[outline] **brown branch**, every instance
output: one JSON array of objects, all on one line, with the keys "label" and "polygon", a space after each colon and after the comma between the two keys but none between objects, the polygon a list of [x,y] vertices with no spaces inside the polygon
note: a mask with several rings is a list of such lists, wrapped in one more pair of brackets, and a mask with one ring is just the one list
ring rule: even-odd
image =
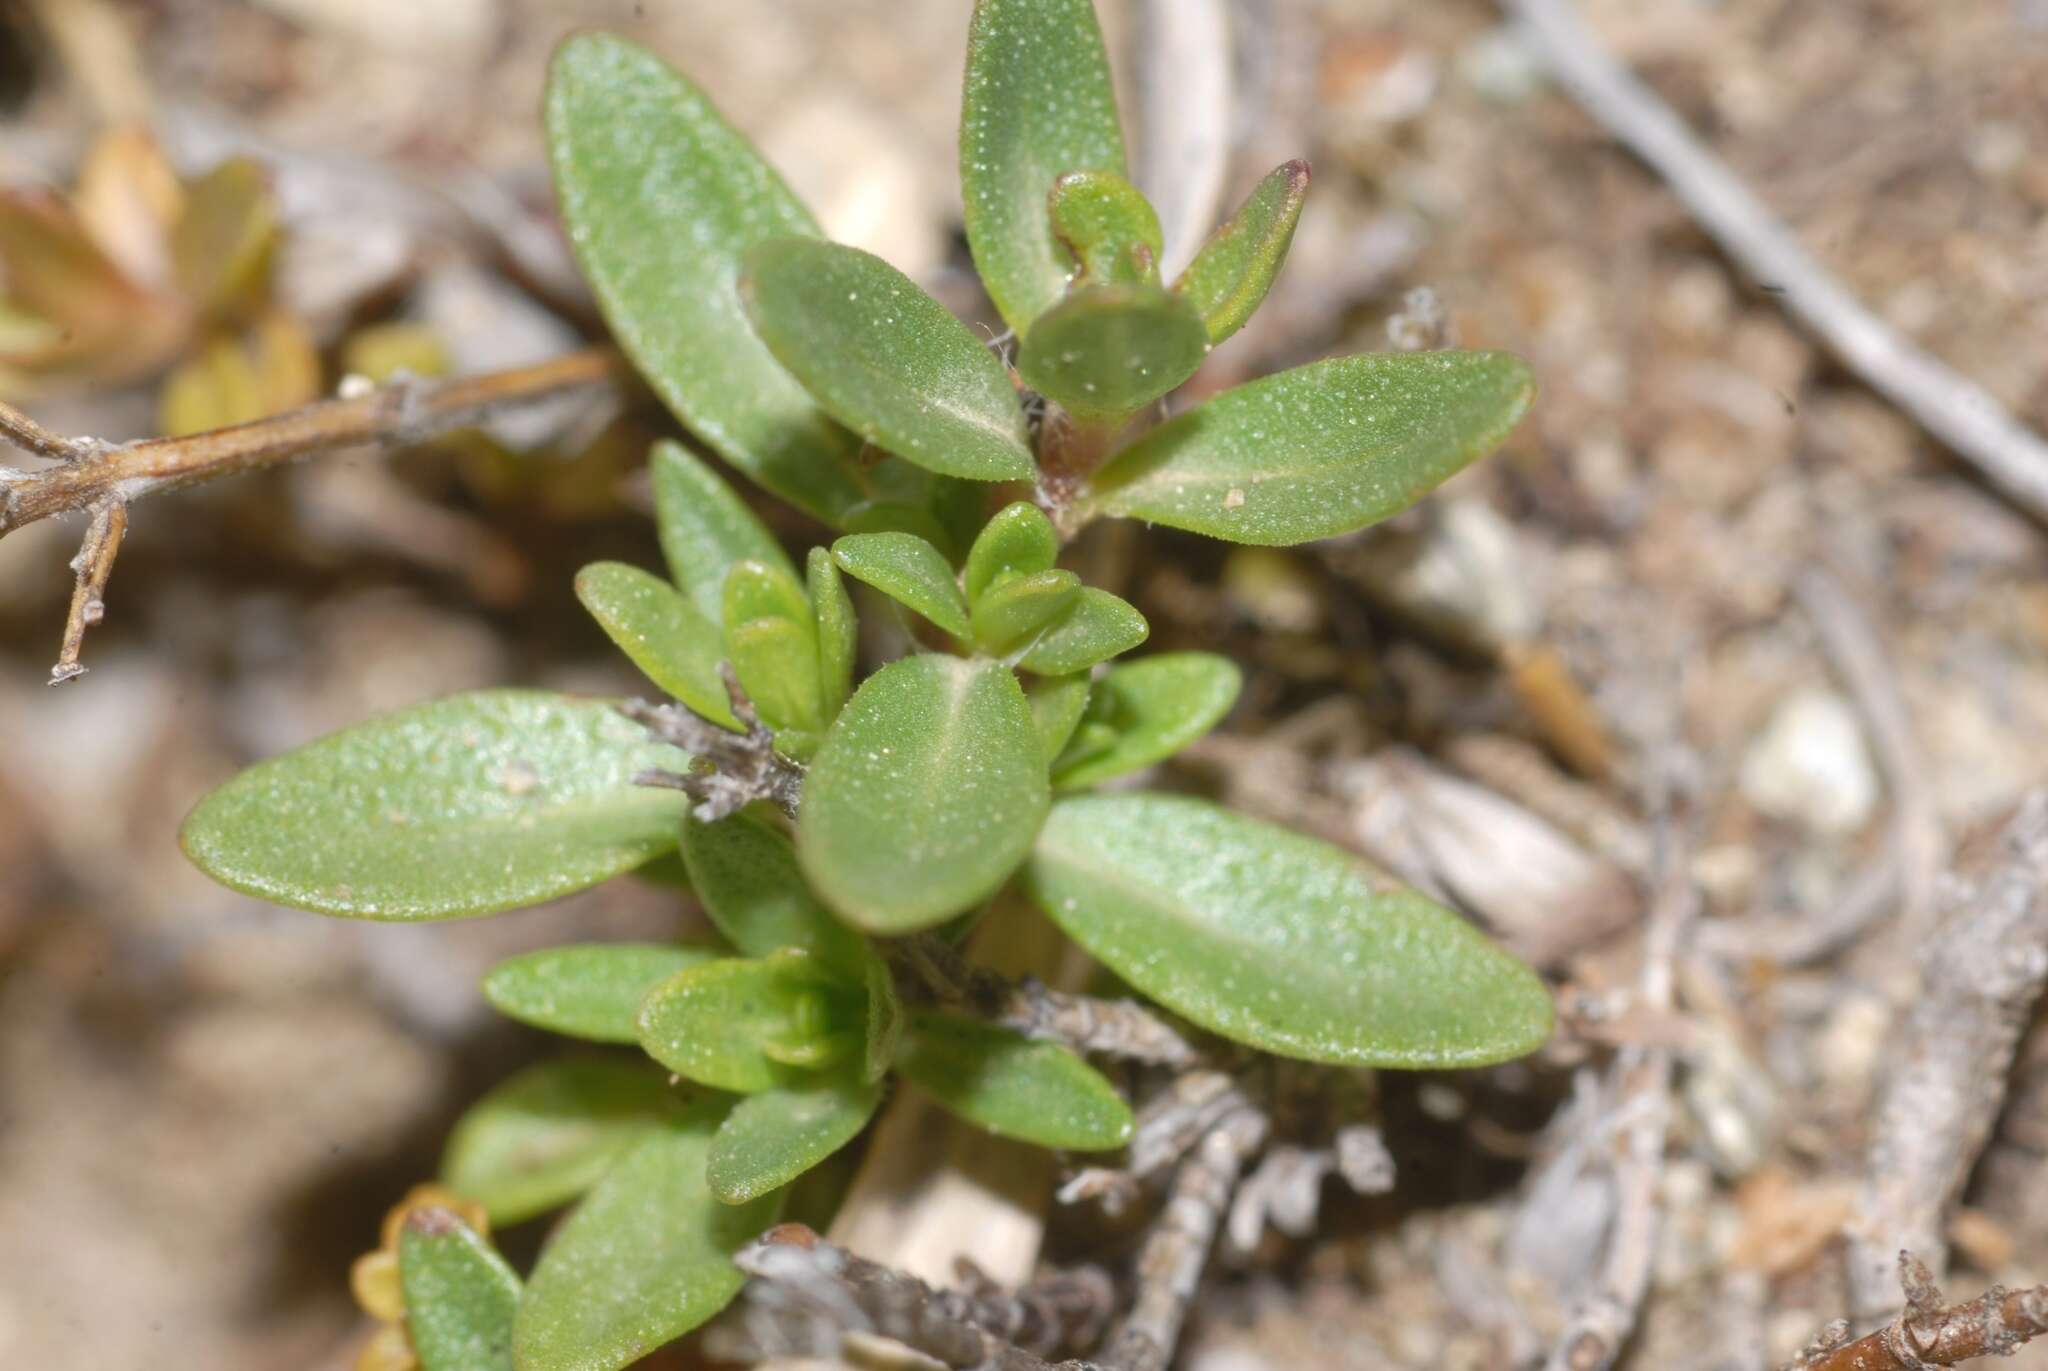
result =
[{"label": "brown branch", "polygon": [[1905,1251],[1899,1253],[1900,1276],[1908,1295],[1907,1307],[1888,1325],[1854,1341],[1847,1341],[1846,1326],[1839,1323],[1787,1371],[1920,1371],[1927,1366],[1947,1366],[1978,1357],[2009,1355],[2031,1339],[2048,1332],[2048,1285],[2013,1292],[1994,1286],[1976,1299],[1944,1308],[1930,1272],[1918,1260]]},{"label": "brown branch", "polygon": [[61,465],[28,473],[0,467],[0,537],[42,519],[89,510],[94,518],[74,568],[79,575],[61,657],[51,676],[54,684],[83,674],[77,658],[85,628],[98,621],[104,589],[126,525],[125,505],[159,491],[195,484],[312,455],[365,445],[403,446],[502,409],[617,380],[625,374],[621,360],[610,349],[588,349],[526,367],[435,383],[400,377],[386,385],[246,423],[187,436],[116,445],[95,438],[58,436],[9,406],[0,405],[0,441]]},{"label": "brown branch", "polygon": [[1890,1311],[1893,1255],[1904,1249],[1928,1255],[1937,1273],[1946,1264],[1945,1222],[1996,1121],[2018,1040],[2048,975],[2048,789],[2030,793],[1991,843],[1980,846],[1970,872],[1944,886],[1944,918],[1925,943],[1923,986],[1885,1054],[1890,1070],[1879,1086],[1860,1213],[1848,1249],[1851,1313],[1864,1321]]},{"label": "brown branch", "polygon": [[1037,1040],[1057,1042],[1079,1053],[1097,1053],[1181,1069],[1197,1063],[1201,1054],[1182,1034],[1141,1004],[1131,1000],[1109,1000],[1053,990],[1032,977],[1016,982],[991,970],[969,964],[950,943],[933,935],[923,935],[897,943],[900,954],[923,986],[943,1005],[958,1008]]},{"label": "brown branch", "polygon": [[683,773],[649,769],[634,776],[635,785],[681,790],[698,802],[692,812],[700,822],[715,823],[760,800],[769,800],[791,818],[796,817],[804,775],[803,768],[774,749],[774,732],[764,724],[729,661],[719,666],[735,718],[744,726],[740,733],[710,722],[682,704],[655,705],[632,699],[616,707],[623,716],[640,723],[657,739],[689,753],[698,761],[710,764],[711,770]]},{"label": "brown branch", "polygon": [[889,1339],[950,1367],[983,1371],[1101,1371],[1087,1362],[1048,1363],[1044,1358],[1072,1344],[1091,1340],[1113,1292],[1101,1271],[1086,1269],[1037,1282],[1012,1296],[977,1279],[970,1290],[938,1290],[912,1275],[860,1257],[828,1242],[800,1223],[775,1226],[734,1255],[734,1264],[752,1277],[741,1308],[714,1331],[712,1351],[722,1359],[750,1361],[788,1355],[854,1358],[867,1338]]}]

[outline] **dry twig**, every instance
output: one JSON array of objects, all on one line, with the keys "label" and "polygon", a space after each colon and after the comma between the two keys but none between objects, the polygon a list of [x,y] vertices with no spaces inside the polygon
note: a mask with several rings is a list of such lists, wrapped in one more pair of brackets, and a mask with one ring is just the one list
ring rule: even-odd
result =
[{"label": "dry twig", "polygon": [[1846,366],[2036,517],[2048,519],[2048,442],[2014,418],[1990,392],[1902,338],[1837,281],[1751,190],[1692,133],[1669,107],[1613,57],[1566,0],[1499,0],[1537,46],[1585,110],[1656,172],[1729,257],[1776,293],[1786,307],[1823,340]]},{"label": "dry twig", "polygon": [[370,391],[325,401],[248,423],[186,436],[114,446],[96,438],[57,436],[11,407],[0,403],[0,440],[60,465],[27,472],[0,467],[0,537],[39,520],[74,512],[91,512],[94,521],[74,567],[80,580],[62,654],[52,673],[52,684],[82,675],[77,653],[85,628],[93,623],[126,519],[111,512],[153,493],[364,444],[398,448],[499,410],[614,381],[623,374],[616,353],[592,348],[521,368],[440,382],[399,379]]},{"label": "dry twig", "polygon": [[1946,1308],[1927,1267],[1905,1250],[1898,1254],[1899,1275],[1907,1296],[1907,1307],[1885,1327],[1849,1342],[1846,1324],[1837,1321],[1788,1371],[1920,1371],[1933,1366],[1947,1366],[1978,1357],[2011,1355],[2019,1346],[2048,1331],[2048,1285],[2010,1292],[1995,1286],[1974,1300]]},{"label": "dry twig", "polygon": [[683,791],[697,802],[692,813],[700,822],[715,823],[760,800],[769,800],[791,818],[796,817],[804,774],[801,767],[774,749],[774,732],[765,725],[729,661],[719,665],[734,715],[746,731],[738,733],[712,723],[681,704],[654,705],[637,699],[620,703],[618,712],[642,725],[656,738],[710,764],[712,770],[681,773],[655,769],[634,776],[634,784]]},{"label": "dry twig", "polygon": [[1879,1086],[1859,1223],[1850,1236],[1848,1264],[1852,1313],[1861,1321],[1881,1317],[1890,1309],[1893,1255],[1903,1250],[1931,1255],[1937,1273],[1945,1266],[1947,1218],[1996,1120],[2018,1039],[2048,976],[2048,789],[2029,793],[1983,854],[1981,869],[1950,882],[1943,892],[1946,916],[1930,937],[1924,957],[1924,984],[1886,1056],[1892,1068]]}]

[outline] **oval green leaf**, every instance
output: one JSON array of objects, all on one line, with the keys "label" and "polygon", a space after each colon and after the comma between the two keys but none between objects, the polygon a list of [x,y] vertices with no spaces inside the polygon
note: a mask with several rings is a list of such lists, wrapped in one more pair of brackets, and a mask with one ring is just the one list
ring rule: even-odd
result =
[{"label": "oval green leaf", "polygon": [[745,251],[771,237],[817,234],[813,219],[745,138],[728,125],[700,90],[644,48],[612,35],[581,34],[567,40],[555,54],[546,89],[545,123],[558,200],[571,245],[615,338],[667,406],[718,455],[782,498],[830,523],[863,496],[854,465],[860,442],[829,418],[775,360],[745,317],[736,283]]},{"label": "oval green leaf", "polygon": [[804,1068],[826,1066],[859,1041],[859,1011],[838,1003],[857,998],[825,978],[814,959],[794,949],[763,959],[720,959],[689,968],[651,990],[638,1016],[639,1041],[650,1056],[679,1075],[715,1089],[748,1094],[803,1080]]},{"label": "oval green leaf", "polygon": [[1030,711],[1013,673],[999,664],[928,653],[897,661],[871,676],[856,692],[812,762],[800,804],[797,843],[800,862],[813,887],[842,917],[871,933],[897,935],[937,924],[993,894],[1027,852],[1049,801],[1046,767]]},{"label": "oval green leaf", "polygon": [[970,548],[963,573],[964,587],[970,602],[976,602],[1002,579],[1052,570],[1059,552],[1059,538],[1049,518],[1033,503],[1018,500],[1002,509],[983,527]]},{"label": "oval green leaf", "polygon": [[1075,260],[1054,235],[1046,199],[1059,175],[1083,170],[1125,171],[1124,150],[1107,58],[1091,0],[978,0],[970,30],[960,136],[960,166],[966,234],[974,264],[989,294],[1010,327],[1021,334],[1063,295]]},{"label": "oval green leaf", "polygon": [[847,534],[832,545],[833,557],[843,571],[890,596],[956,637],[965,638],[969,631],[968,606],[945,555],[928,541],[910,533],[880,532]]},{"label": "oval green leaf", "polygon": [[569,1057],[533,1066],[508,1078],[471,1105],[452,1131],[441,1162],[440,1179],[461,1196],[482,1205],[495,1225],[512,1225],[561,1206],[590,1189],[647,1130],[680,1107],[664,1076],[647,1061],[593,1057]]},{"label": "oval green leaf", "polygon": [[1087,720],[1115,729],[1114,742],[1064,767],[1055,766],[1054,781],[1057,788],[1081,788],[1146,767],[1172,755],[1208,732],[1233,707],[1242,685],[1242,673],[1232,661],[1207,652],[1165,653],[1111,668],[1097,684],[1086,713]]},{"label": "oval green leaf", "polygon": [[808,596],[812,604],[819,665],[820,702],[824,721],[828,724],[849,697],[857,658],[858,626],[855,609],[836,565],[827,549],[813,546],[808,555],[806,573]]},{"label": "oval green leaf", "polygon": [[1062,758],[1082,721],[1090,701],[1092,684],[1088,675],[1078,673],[1070,676],[1050,678],[1032,683],[1026,690],[1027,698],[1048,764]]},{"label": "oval green leaf", "polygon": [[772,1195],[742,1206],[723,1205],[710,1193],[705,1176],[712,1136],[724,1113],[725,1100],[708,1100],[653,1129],[621,1159],[558,1230],[541,1255],[515,1317],[514,1344],[519,1371],[618,1371],[718,1314],[745,1282],[731,1262],[729,1256],[775,1221],[780,1200]]},{"label": "oval green leaf", "polygon": [[813,622],[765,618],[739,625],[727,633],[728,652],[736,677],[765,722],[778,733],[778,745],[796,733],[815,735],[825,723],[821,697],[821,672]]},{"label": "oval green leaf", "polygon": [[1076,601],[1082,589],[1080,577],[1071,571],[1055,569],[1009,579],[983,596],[971,613],[972,637],[979,648],[996,654],[1039,630],[1068,610]]},{"label": "oval green leaf", "polygon": [[486,974],[482,984],[483,996],[502,1014],[535,1028],[592,1041],[629,1044],[637,1042],[636,1012],[649,990],[682,970],[724,956],[718,949],[654,943],[584,943],[534,951],[501,961]]},{"label": "oval green leaf", "polygon": [[915,1013],[896,1068],[950,1112],[993,1133],[1048,1147],[1078,1150],[1109,1150],[1129,1142],[1135,1123],[1130,1108],[1107,1079],[1064,1046],[1030,1040],[1013,1031],[979,1021],[927,1011]]},{"label": "oval green leaf", "polygon": [[694,886],[712,923],[746,957],[767,957],[788,947],[810,953],[819,967],[853,981],[862,980],[869,957],[864,939],[832,916],[811,891],[799,869],[792,841],[768,824],[742,812],[712,825],[690,819],[684,824],[680,847]]},{"label": "oval green leaf", "polygon": [[1239,543],[1285,546],[1353,531],[1398,513],[1505,439],[1534,396],[1534,386],[1526,364],[1511,355],[1487,351],[1367,355],[1327,360],[1265,378],[1223,393],[1167,422],[1115,457],[1097,476],[1089,506],[1097,513],[1136,518]]},{"label": "oval green leaf", "polygon": [[653,683],[698,714],[722,726],[737,729],[718,667],[723,652],[722,633],[670,584],[640,569],[610,562],[588,565],[578,573],[574,587],[579,600],[611,639]]},{"label": "oval green leaf", "polygon": [[1060,676],[1080,672],[1142,644],[1149,635],[1149,625],[1134,606],[1114,595],[1093,587],[1083,587],[1072,606],[1029,647],[1017,664],[1023,669],[1042,675]]},{"label": "oval green leaf", "polygon": [[1094,956],[1144,994],[1222,1036],[1274,1054],[1327,1063],[1415,1069],[1478,1066],[1521,1056],[1539,1047],[1551,1032],[1551,1000],[1541,980],[1464,920],[1412,891],[1378,889],[1352,856],[1327,844],[1185,797],[1134,792],[1066,798],[1054,807],[1027,870],[1027,888],[1049,916]]},{"label": "oval green leaf", "polygon": [[742,1204],[780,1189],[851,1141],[867,1123],[881,1102],[882,1084],[854,1078],[824,1079],[806,1087],[770,1090],[741,1100],[728,1115],[712,1141],[706,1176],[712,1193],[726,1204]]},{"label": "oval green leaf", "polygon": [[608,704],[535,691],[494,690],[458,695],[357,726],[251,768],[207,796],[185,822],[180,841],[195,864],[221,884],[272,902],[344,917],[406,922],[481,915],[556,898],[633,869],[672,847],[688,797],[632,784],[634,774],[652,768],[682,770],[688,757],[655,742]]},{"label": "oval green leaf", "polygon": [[514,1371],[513,1328],[521,1288],[516,1274],[487,1241],[448,1209],[430,1206],[411,1210],[401,1231],[398,1252],[406,1331],[423,1371]]},{"label": "oval green leaf", "polygon": [[1078,289],[1043,315],[1025,336],[1016,360],[1024,381],[1074,414],[1093,420],[1128,415],[1173,390],[1196,371],[1209,349],[1208,332],[1195,308],[1184,298],[1154,285],[1099,285]]},{"label": "oval green leaf", "polygon": [[1163,235],[1157,213],[1138,189],[1120,175],[1105,171],[1080,171],[1060,176],[1055,182],[1048,199],[1055,234],[1081,266],[1075,284],[1158,284]]},{"label": "oval green leaf", "polygon": [[794,575],[794,569],[777,540],[739,495],[704,462],[677,443],[667,440],[656,443],[649,462],[661,548],[675,584],[688,594],[701,615],[714,624],[722,622],[722,592],[728,572],[738,562],[752,560]]},{"label": "oval green leaf", "polygon": [[1223,341],[1241,328],[1263,301],[1285,258],[1303,207],[1311,173],[1307,161],[1288,161],[1265,178],[1232,217],[1216,230],[1171,288],[1188,299],[1202,317],[1212,345]]},{"label": "oval green leaf", "polygon": [[812,238],[791,237],[762,244],[748,252],[741,292],[756,330],[774,354],[828,412],[864,439],[932,472],[981,481],[1029,479],[1036,473],[1024,413],[1003,364],[966,325],[906,276],[872,253]]}]

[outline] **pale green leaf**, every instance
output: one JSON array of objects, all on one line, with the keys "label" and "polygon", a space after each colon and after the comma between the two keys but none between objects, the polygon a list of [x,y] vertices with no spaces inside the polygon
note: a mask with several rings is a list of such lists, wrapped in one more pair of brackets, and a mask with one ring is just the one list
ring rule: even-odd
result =
[{"label": "pale green leaf", "polygon": [[970,601],[976,601],[1003,579],[1046,571],[1053,567],[1060,549],[1058,534],[1044,512],[1031,502],[1021,501],[1008,505],[987,522],[974,541],[968,553],[963,574],[964,589]]},{"label": "pale green leaf", "polygon": [[594,1042],[637,1043],[636,1013],[648,990],[685,968],[724,956],[718,949],[654,943],[580,943],[521,954],[495,964],[481,984],[485,999],[506,1016],[540,1029]]},{"label": "pale green leaf", "polygon": [[411,1210],[400,1233],[398,1253],[406,1332],[423,1371],[514,1371],[513,1326],[521,1289],[517,1276],[489,1242],[448,1209],[430,1206]]},{"label": "pale green leaf", "polygon": [[649,464],[661,547],[673,580],[689,596],[702,617],[715,624],[722,622],[723,589],[728,572],[738,562],[752,560],[795,575],[785,551],[760,519],[724,479],[682,445],[665,439],[654,446]]},{"label": "pale green leaf", "polygon": [[985,651],[999,653],[1046,626],[1074,604],[1082,591],[1080,576],[1070,571],[1055,569],[1012,578],[986,593],[972,609],[970,621],[974,642]]},{"label": "pale green leaf", "polygon": [[1048,201],[1054,232],[1081,267],[1074,284],[1158,284],[1163,235],[1156,212],[1138,189],[1118,174],[1106,171],[1083,171],[1064,174],[1055,181]]},{"label": "pale green leaf", "polygon": [[618,1371],[698,1326],[722,1309],[745,1282],[729,1256],[775,1221],[780,1200],[772,1196],[741,1206],[726,1206],[712,1196],[705,1177],[712,1136],[725,1110],[724,1100],[708,1100],[652,1131],[624,1156],[556,1232],[534,1270],[516,1316],[514,1342],[518,1371]]},{"label": "pale green leaf", "polygon": [[619,563],[595,563],[580,570],[574,586],[579,600],[617,646],[656,685],[700,715],[725,727],[737,729],[718,667],[723,651],[721,631],[672,585],[644,571]]},{"label": "pale green leaf", "polygon": [[1243,681],[1239,668],[1227,659],[1199,651],[1155,655],[1110,669],[1097,684],[1085,716],[1090,722],[1104,724],[1115,732],[1108,746],[1054,770],[1055,785],[1060,788],[1084,787],[1149,766],[1179,751],[1212,729],[1234,705]]},{"label": "pale green leaf", "polygon": [[1240,543],[1289,545],[1353,531],[1398,513],[1503,440],[1530,403],[1535,388],[1524,362],[1501,352],[1371,354],[1331,359],[1265,378],[1223,393],[1167,422],[1118,455],[1097,475],[1089,507],[1098,513],[1136,518]]},{"label": "pale green leaf", "polygon": [[971,23],[959,143],[966,234],[974,263],[988,293],[1010,326],[1021,334],[1062,295],[1075,261],[1054,235],[1047,200],[1056,177],[1085,169],[1124,172],[1124,151],[1107,57],[1090,0],[978,0]]},{"label": "pale green leaf", "polygon": [[780,1189],[854,1139],[881,1104],[882,1084],[842,1075],[822,1078],[800,1088],[781,1088],[750,1096],[734,1107],[714,1137],[708,1158],[707,1181],[714,1196],[728,1204],[744,1203]]},{"label": "pale green leaf", "polygon": [[727,634],[739,626],[764,618],[809,624],[813,616],[804,585],[786,563],[779,565],[754,559],[746,559],[732,565],[727,571],[721,598],[720,621]]},{"label": "pale green leaf", "polygon": [[1026,692],[1036,729],[1049,764],[1063,756],[1089,705],[1092,687],[1089,677],[1083,672],[1074,675],[1037,680],[1027,687]]},{"label": "pale green leaf", "polygon": [[[786,743],[791,733],[818,734],[825,722],[820,690],[822,677],[814,625],[808,618],[802,621],[763,617],[727,630],[728,652],[737,679],[765,722],[777,732],[778,746]],[[801,757],[805,752],[789,753]]]},{"label": "pale green leaf", "polygon": [[1043,675],[1065,675],[1079,672],[1144,643],[1150,628],[1141,614],[1125,600],[1093,587],[1083,587],[1072,606],[1034,641],[1018,663],[1022,669]]},{"label": "pale green leaf", "polygon": [[1128,1105],[1101,1074],[1063,1046],[1029,1040],[1014,1031],[983,1022],[929,1011],[915,1012],[896,1068],[949,1111],[993,1133],[1049,1147],[1077,1150],[1109,1150],[1129,1142],[1135,1122]]},{"label": "pale green leaf", "polygon": [[787,501],[831,522],[864,495],[854,463],[860,442],[826,416],[753,333],[736,288],[742,255],[755,244],[780,236],[816,234],[816,223],[745,138],[724,121],[700,90],[645,49],[613,35],[573,36],[557,50],[549,75],[545,106],[547,137],[561,214],[579,264],[615,337],[662,400],[717,454]]},{"label": "pale green leaf", "polygon": [[828,1065],[858,1043],[862,1033],[860,993],[834,982],[810,955],[794,949],[761,959],[721,959],[689,968],[651,990],[639,1013],[640,1043],[650,1056],[679,1075],[715,1089],[752,1093],[803,1080],[805,1071]]},{"label": "pale green leaf", "polygon": [[867,991],[867,1006],[862,1078],[871,1082],[882,1079],[893,1064],[905,1028],[906,1018],[889,966],[880,956],[870,952],[866,959],[865,976]]},{"label": "pale green leaf", "polygon": [[1131,792],[1066,798],[1053,807],[1027,870],[1027,887],[1041,907],[1087,951],[1143,993],[1205,1028],[1265,1052],[1333,1064],[1420,1069],[1478,1066],[1526,1055],[1548,1038],[1552,1019],[1550,998],[1541,980],[1462,919],[1412,891],[1381,888],[1345,851],[1188,797]]},{"label": "pale green leaf", "polygon": [[1208,334],[1199,314],[1185,298],[1155,285],[1111,285],[1080,287],[1040,317],[1025,335],[1016,359],[1023,381],[1076,415],[1100,421],[1133,413],[1173,390],[1197,370],[1209,348]]},{"label": "pale green leaf", "polygon": [[187,820],[180,838],[189,857],[216,881],[261,899],[339,916],[398,921],[474,916],[557,898],[632,869],[673,847],[686,796],[633,785],[632,776],[649,768],[681,770],[687,755],[654,742],[607,703],[520,689],[462,694],[356,726],[249,769],[205,798]]},{"label": "pale green leaf", "polygon": [[930,471],[980,481],[1029,479],[1036,473],[1023,411],[1003,364],[976,334],[906,276],[870,252],[811,238],[792,237],[761,244],[747,254],[741,291],[756,330],[778,359],[836,419],[873,444]]},{"label": "pale green leaf", "polygon": [[653,1063],[601,1057],[569,1057],[533,1066],[505,1080],[469,1107],[450,1135],[439,1170],[442,1181],[455,1192],[484,1207],[494,1225],[513,1225],[568,1203],[592,1187],[647,1130],[679,1108],[678,1099]]},{"label": "pale green leaf", "polygon": [[1287,253],[1302,209],[1311,176],[1306,161],[1290,161],[1267,176],[1231,218],[1215,231],[1172,287],[1187,298],[1202,316],[1212,344],[1219,343],[1239,330],[1263,301]]},{"label": "pale green leaf", "polygon": [[863,978],[869,957],[863,938],[831,915],[811,891],[800,872],[791,840],[762,820],[743,812],[709,825],[690,818],[683,826],[681,848],[692,882],[713,924],[740,952],[750,957],[766,957],[787,947],[811,953],[819,967],[855,982]]},{"label": "pale green leaf", "polygon": [[1012,672],[997,663],[926,654],[899,660],[873,675],[858,689],[812,762],[802,795],[797,836],[799,860],[814,889],[843,917],[869,932],[894,935],[934,925],[992,895],[1028,851],[1049,799],[1046,766],[1028,706]]},{"label": "pale green leaf", "polygon": [[953,635],[963,638],[970,632],[967,605],[949,562],[930,542],[909,533],[880,532],[848,534],[832,544],[832,553],[841,570],[890,596]]},{"label": "pale green leaf", "polygon": [[825,722],[829,723],[850,695],[857,657],[858,631],[856,612],[829,550],[816,546],[809,551],[806,571],[808,596],[812,604],[819,665],[820,704]]}]

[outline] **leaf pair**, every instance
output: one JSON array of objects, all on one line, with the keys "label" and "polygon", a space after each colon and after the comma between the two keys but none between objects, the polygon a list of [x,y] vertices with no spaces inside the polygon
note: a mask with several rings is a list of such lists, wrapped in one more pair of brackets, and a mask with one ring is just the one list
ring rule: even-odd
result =
[{"label": "leaf pair", "polygon": [[599,563],[585,568],[577,578],[577,595],[617,645],[660,687],[712,722],[737,729],[719,663],[729,660],[739,683],[777,734],[778,747],[793,756],[806,756],[850,691],[857,628],[851,603],[829,557],[814,549],[801,583],[778,543],[740,498],[703,463],[673,443],[656,446],[651,462],[662,545],[676,585],[620,563]]}]

